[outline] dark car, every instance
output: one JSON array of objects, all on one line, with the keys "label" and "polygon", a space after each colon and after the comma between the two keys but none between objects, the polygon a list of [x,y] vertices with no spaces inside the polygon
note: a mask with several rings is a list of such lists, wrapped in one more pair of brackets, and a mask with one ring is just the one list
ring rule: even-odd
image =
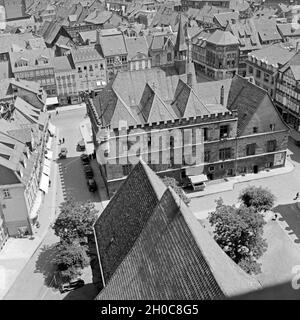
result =
[{"label": "dark car", "polygon": [[85,144],[83,139],[79,141],[77,145],[77,150],[80,151],[85,151],[86,147],[85,149]]},{"label": "dark car", "polygon": [[60,153],[59,152],[59,157],[60,159],[68,157],[67,156],[67,152],[68,152],[67,148],[63,147],[62,146]]},{"label": "dark car", "polygon": [[84,165],[84,170],[86,178],[90,179],[94,177],[94,174],[92,169],[90,165]]},{"label": "dark car", "polygon": [[85,282],[83,281],[85,280],[79,279],[75,280],[72,280],[68,283],[62,284],[60,287],[60,292],[63,293],[65,292],[74,290],[83,286],[84,286]]},{"label": "dark car", "polygon": [[97,185],[94,179],[88,179],[87,182],[88,187],[90,192],[95,192],[97,189]]},{"label": "dark car", "polygon": [[89,156],[86,154],[82,154],[80,157],[83,164],[89,164],[90,160]]}]

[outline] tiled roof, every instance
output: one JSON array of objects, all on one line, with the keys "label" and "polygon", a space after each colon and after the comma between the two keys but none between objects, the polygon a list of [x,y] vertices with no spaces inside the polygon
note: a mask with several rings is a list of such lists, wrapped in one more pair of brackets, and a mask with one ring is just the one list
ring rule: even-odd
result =
[{"label": "tiled roof", "polygon": [[238,134],[242,134],[245,128],[252,117],[261,104],[262,100],[269,94],[265,90],[254,84],[253,84],[246,79],[239,76],[235,76],[232,80],[227,103],[227,108],[230,110],[238,110]]},{"label": "tiled roof", "polygon": [[68,56],[60,56],[58,57],[54,57],[53,62],[55,71],[58,72],[64,71],[68,71],[72,70],[72,67],[69,59]]},{"label": "tiled roof", "polygon": [[242,20],[233,22],[229,22],[229,25],[227,26],[227,30],[232,32],[239,40],[240,44],[240,51],[244,51],[260,49],[262,47],[261,46],[257,30],[256,29],[254,24],[253,19],[244,19]]},{"label": "tiled roof", "polygon": [[214,15],[215,20],[221,25],[219,26],[225,27],[230,20],[231,22],[231,19],[238,20],[239,16],[239,13],[236,11],[232,11],[234,12],[223,12],[215,14]]},{"label": "tiled roof", "polygon": [[293,24],[291,23],[287,23],[285,24],[277,24],[277,27],[279,31],[282,35],[284,37],[292,37],[296,36],[299,37],[300,35],[300,28],[297,29],[293,28]]},{"label": "tiled roof", "polygon": [[29,40],[34,39],[34,37],[31,33],[17,34],[8,34],[4,33],[6,34],[0,34],[0,53],[13,51],[12,50],[13,45],[17,46],[21,48],[25,49]]},{"label": "tiled roof", "polygon": [[[115,271],[129,252],[156,206],[166,188],[162,181],[148,168],[139,162],[117,192],[107,206],[95,224],[95,229],[97,236],[98,247],[105,281],[106,283],[110,279]],[[150,174],[154,178],[149,178]]]},{"label": "tiled roof", "polygon": [[284,72],[290,67],[296,80],[300,80],[300,67],[299,69],[300,63],[300,51],[296,52],[291,59],[284,65],[280,68],[280,72]]},{"label": "tiled roof", "polygon": [[80,62],[83,61],[93,61],[99,59],[103,59],[102,55],[100,53],[94,45],[92,46],[82,46],[75,48],[71,49],[71,53],[74,63]]},{"label": "tiled roof", "polygon": [[143,36],[139,36],[141,37],[137,37],[131,38],[125,37],[126,46],[128,53],[128,58],[126,59],[130,60],[137,56],[137,53],[141,53],[147,56],[148,56],[148,45],[145,37]]},{"label": "tiled roof", "polygon": [[238,45],[239,43],[239,42],[236,36],[232,35],[232,33],[228,31],[216,30],[216,31],[212,33],[212,34],[207,40],[207,42],[212,43],[216,45],[220,45],[224,46],[229,45]]},{"label": "tiled roof", "polygon": [[92,12],[83,20],[88,23],[95,24],[103,24],[109,20],[112,16],[112,12],[108,11],[96,10]]},{"label": "tiled roof", "polygon": [[179,81],[174,95],[174,99],[171,104],[178,118],[186,118],[200,116],[210,114],[209,110],[205,106],[198,96],[195,93],[193,89],[180,79]]},{"label": "tiled roof", "polygon": [[274,64],[283,65],[286,63],[294,56],[295,52],[289,50],[285,48],[280,44],[274,44],[259,50],[254,51],[250,53],[250,56],[254,57],[259,60],[265,59],[264,60],[267,64],[272,65]]},{"label": "tiled roof", "polygon": [[139,111],[138,113],[142,123],[153,123],[161,121],[166,120],[176,119],[177,117],[175,113],[171,107],[167,104],[162,101],[162,100],[150,85],[147,83],[144,90],[139,107]]},{"label": "tiled roof", "polygon": [[88,40],[89,40],[94,43],[96,43],[97,37],[97,31],[95,30],[91,30],[93,31],[87,31],[81,32],[79,33],[81,38],[84,42]]},{"label": "tiled roof", "polygon": [[[11,64],[12,72],[16,72],[30,70],[38,69],[53,68],[53,59],[54,55],[50,48],[44,48],[42,49],[30,50],[26,50],[19,52],[11,52],[9,53]],[[17,66],[16,63],[20,60],[26,60],[28,64],[27,66]],[[36,64],[36,61],[42,59],[46,59],[47,63]]]},{"label": "tiled roof", "polygon": [[267,19],[259,18],[257,19],[253,19],[256,29],[262,41],[281,41],[282,39],[281,35],[280,34],[277,29],[276,19]]},{"label": "tiled roof", "polygon": [[[131,299],[143,300],[164,299],[198,299],[203,300],[220,299],[230,296],[255,290],[261,287],[257,281],[242,270],[228,257],[196,219],[192,213],[172,189],[164,187],[162,182],[146,164],[140,162],[133,170],[101,215],[95,225],[101,263],[106,286],[97,297],[98,300]],[[156,185],[160,186],[159,192],[155,194],[152,188]],[[117,225],[123,222],[122,226]]]},{"label": "tiled roof", "polygon": [[100,33],[100,43],[101,47],[104,57],[107,57],[117,55],[123,55],[127,54],[127,50],[124,37],[121,32],[110,35],[110,34],[106,35],[106,32],[101,30]]}]

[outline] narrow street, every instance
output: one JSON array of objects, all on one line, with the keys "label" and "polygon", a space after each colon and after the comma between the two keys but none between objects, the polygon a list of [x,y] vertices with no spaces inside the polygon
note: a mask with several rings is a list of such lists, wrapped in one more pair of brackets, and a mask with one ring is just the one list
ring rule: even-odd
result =
[{"label": "narrow street", "polygon": [[[98,192],[92,193],[88,190],[80,158],[81,152],[76,151],[77,144],[81,137],[79,126],[86,113],[85,107],[73,110],[66,110],[60,109],[58,115],[52,112],[51,121],[58,129],[59,135],[59,139],[65,138],[65,143],[58,147],[58,153],[61,147],[66,147],[68,151],[67,159],[57,159],[58,166],[57,183],[56,208],[59,208],[60,203],[65,200],[68,194],[78,201],[84,201],[89,200],[93,202],[98,210],[101,210],[102,206],[100,202],[100,197]],[[5,300],[60,300],[66,297],[68,293],[61,294],[59,291],[51,288],[51,283],[56,280],[53,277],[53,267],[50,262],[55,253],[51,247],[59,240],[54,234],[54,231],[49,227],[48,233],[36,251],[17,278],[5,297]],[[87,284],[92,282],[92,275],[90,267],[84,270],[83,278]],[[101,188],[100,176],[96,174],[95,180]],[[86,294],[93,294],[93,288]]]}]

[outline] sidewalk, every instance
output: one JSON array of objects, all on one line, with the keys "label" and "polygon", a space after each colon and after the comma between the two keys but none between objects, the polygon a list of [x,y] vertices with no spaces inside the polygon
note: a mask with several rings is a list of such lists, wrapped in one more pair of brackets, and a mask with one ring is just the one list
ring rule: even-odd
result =
[{"label": "sidewalk", "polygon": [[253,173],[242,176],[230,177],[226,179],[229,181],[224,181],[224,179],[216,180],[207,184],[205,190],[197,192],[187,193],[186,194],[190,199],[218,193],[233,190],[235,184],[245,182],[262,179],[272,177],[278,175],[286,174],[294,170],[294,166],[290,160],[286,158],[286,163],[285,167],[269,170],[271,171],[262,171],[256,174]]},{"label": "sidewalk", "polygon": [[[0,253],[0,278],[5,280],[0,282],[0,300],[2,300],[9,290],[18,276],[26,265],[29,260],[38,248],[48,232],[50,224],[54,222],[55,216],[58,176],[58,166],[54,159],[51,167],[50,180],[52,181],[52,185],[49,189],[48,193],[45,195],[43,203],[41,204],[39,216],[40,228],[38,229],[33,227],[34,239],[25,238],[21,239],[9,238],[4,247]],[[56,134],[56,139],[53,139],[52,144],[53,155],[55,160],[58,151],[58,145],[57,141],[59,136],[58,128]]]},{"label": "sidewalk", "polygon": [[51,114],[55,114],[57,109],[59,113],[61,112],[73,110],[84,108],[86,108],[86,107],[85,103],[80,103],[82,104],[70,105],[64,106],[60,106],[55,109],[46,111]]}]

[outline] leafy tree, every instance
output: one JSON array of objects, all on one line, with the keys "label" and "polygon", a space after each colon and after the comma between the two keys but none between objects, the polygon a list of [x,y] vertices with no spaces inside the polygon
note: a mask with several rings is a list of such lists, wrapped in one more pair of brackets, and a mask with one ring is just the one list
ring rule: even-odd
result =
[{"label": "leafy tree", "polygon": [[71,242],[75,239],[79,239],[80,242],[86,242],[86,237],[93,233],[92,227],[97,217],[97,211],[93,203],[89,202],[76,202],[73,198],[68,198],[61,206],[60,214],[56,220],[52,228],[54,229],[56,235],[62,240]]},{"label": "leafy tree", "polygon": [[239,200],[247,207],[253,207],[255,211],[260,212],[266,210],[270,210],[274,205],[275,200],[275,196],[267,189],[265,189],[261,187],[250,186],[243,189],[239,197]]},{"label": "leafy tree", "polygon": [[189,206],[190,200],[185,194],[181,187],[178,184],[178,183],[175,178],[165,176],[162,180],[167,187],[171,186],[174,190],[184,202],[187,206],[188,204]]},{"label": "leafy tree", "polygon": [[226,253],[229,256],[243,269],[248,273],[258,274],[261,270],[260,265],[257,261],[263,254],[266,250],[267,246],[265,239],[263,239],[263,227],[265,223],[263,216],[251,207],[241,206],[239,209],[234,206],[224,205],[221,198],[216,201],[217,205],[215,211],[209,214],[209,221],[213,227],[214,238],[219,245]]},{"label": "leafy tree", "polygon": [[57,255],[53,258],[52,263],[57,266],[59,272],[64,281],[69,281],[76,278],[82,274],[82,269],[89,265],[89,258],[86,252],[85,246],[79,246],[77,242],[72,243],[64,241],[60,241],[56,246]]}]

